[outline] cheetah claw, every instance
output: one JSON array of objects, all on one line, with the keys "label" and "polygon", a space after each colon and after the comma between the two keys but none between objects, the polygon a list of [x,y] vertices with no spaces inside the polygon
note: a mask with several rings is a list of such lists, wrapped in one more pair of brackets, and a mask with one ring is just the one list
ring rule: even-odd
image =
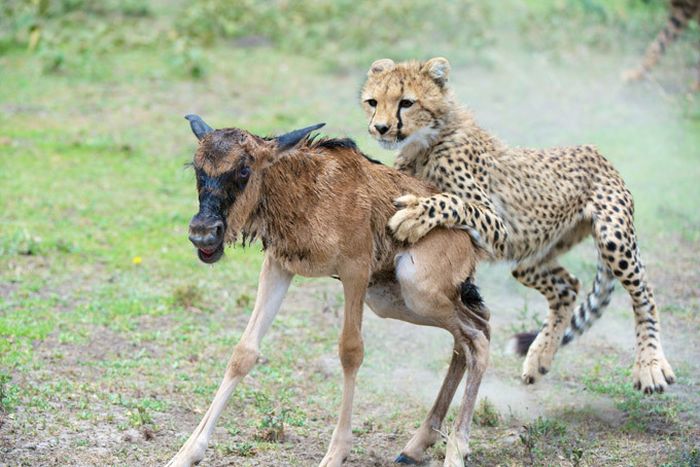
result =
[{"label": "cheetah claw", "polygon": [[398,209],[404,209],[411,206],[415,206],[419,204],[419,198],[414,195],[404,195],[395,199],[392,204]]},{"label": "cheetah claw", "polygon": [[421,203],[422,198],[419,198],[413,195],[404,195],[394,200],[394,205],[399,209],[392,217],[389,221],[388,226],[398,240],[415,243],[429,232],[436,224],[426,221],[427,213],[427,209],[425,205]]},{"label": "cheetah claw", "polygon": [[402,209],[396,212],[389,222],[389,228],[393,231],[394,237],[401,241],[406,241],[410,243],[415,243],[429,232],[433,226],[422,219],[426,214],[425,209],[421,206],[416,206]]},{"label": "cheetah claw", "polygon": [[663,355],[655,357],[651,362],[642,363],[636,361],[633,371],[634,388],[647,394],[658,393],[664,393],[668,386],[675,382],[675,375],[670,365]]}]

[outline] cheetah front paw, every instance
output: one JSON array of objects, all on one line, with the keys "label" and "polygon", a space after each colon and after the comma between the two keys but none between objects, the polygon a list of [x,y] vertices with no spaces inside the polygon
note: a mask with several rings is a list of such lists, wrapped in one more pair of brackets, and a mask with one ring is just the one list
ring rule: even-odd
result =
[{"label": "cheetah front paw", "polygon": [[635,389],[643,391],[646,395],[654,392],[663,393],[667,387],[675,382],[675,375],[670,365],[663,354],[654,356],[648,360],[641,358],[636,361],[633,370],[633,379]]},{"label": "cheetah front paw", "polygon": [[422,202],[426,198],[419,198],[413,195],[405,195],[394,200],[394,205],[399,209],[391,218],[388,225],[397,239],[414,243],[427,234],[437,224],[428,218],[429,214],[428,202]]}]

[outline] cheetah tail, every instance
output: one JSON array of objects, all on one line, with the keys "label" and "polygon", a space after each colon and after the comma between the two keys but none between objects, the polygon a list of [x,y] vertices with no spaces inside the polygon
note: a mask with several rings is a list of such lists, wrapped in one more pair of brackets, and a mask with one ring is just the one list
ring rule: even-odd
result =
[{"label": "cheetah tail", "polygon": [[593,288],[586,298],[577,306],[571,319],[569,327],[566,330],[562,339],[562,345],[565,345],[572,341],[577,335],[583,334],[592,324],[596,320],[600,317],[605,308],[609,305],[615,282],[615,278],[611,270],[599,260]]},{"label": "cheetah tail", "polygon": [[[588,329],[594,321],[598,319],[610,302],[611,296],[614,289],[615,278],[611,271],[599,261],[596,275],[592,289],[584,300],[575,309],[569,326],[566,330],[562,339],[561,345],[565,345],[569,343]],[[532,343],[538,335],[539,331],[516,333],[510,341],[508,346],[510,351],[524,357]]]}]

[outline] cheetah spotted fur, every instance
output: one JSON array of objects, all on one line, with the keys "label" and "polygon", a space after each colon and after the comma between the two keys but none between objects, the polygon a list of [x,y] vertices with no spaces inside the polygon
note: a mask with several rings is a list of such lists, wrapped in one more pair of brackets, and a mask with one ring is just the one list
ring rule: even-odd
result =
[{"label": "cheetah spotted fur", "polygon": [[[676,379],[661,347],[658,311],[640,254],[633,221],[634,206],[631,194],[617,171],[593,146],[535,149],[509,148],[478,126],[470,114],[457,104],[448,85],[450,66],[446,59],[438,57],[423,63],[413,61],[397,64],[388,58],[372,63],[361,94],[362,105],[369,119],[369,132],[382,146],[400,150],[395,164],[397,168],[434,184],[442,193],[424,198],[407,195],[395,200],[399,209],[388,224],[398,239],[415,242],[436,226],[466,228],[481,241],[495,260],[508,260],[516,263],[511,273],[519,282],[540,292],[548,301],[549,311],[545,324],[529,347],[523,366],[522,380],[530,385],[550,369],[554,355],[562,342],[566,343],[598,317],[609,301],[615,279],[619,280],[632,298],[636,333],[636,358],[633,371],[634,386],[646,393],[662,392]],[[559,264],[557,258],[589,235],[593,236],[598,252],[598,271],[592,290],[578,307],[575,302],[580,288],[579,281]]]}]

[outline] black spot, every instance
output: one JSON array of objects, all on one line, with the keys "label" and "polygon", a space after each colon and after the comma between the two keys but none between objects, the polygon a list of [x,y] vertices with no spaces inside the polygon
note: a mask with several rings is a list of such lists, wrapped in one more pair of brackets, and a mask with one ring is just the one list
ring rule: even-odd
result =
[{"label": "black spot", "polygon": [[616,249],[616,245],[614,242],[610,241],[606,244],[607,251],[608,250],[614,252]]},{"label": "black spot", "polygon": [[621,260],[618,264],[621,270],[626,270],[628,266],[628,262],[625,260]]}]

